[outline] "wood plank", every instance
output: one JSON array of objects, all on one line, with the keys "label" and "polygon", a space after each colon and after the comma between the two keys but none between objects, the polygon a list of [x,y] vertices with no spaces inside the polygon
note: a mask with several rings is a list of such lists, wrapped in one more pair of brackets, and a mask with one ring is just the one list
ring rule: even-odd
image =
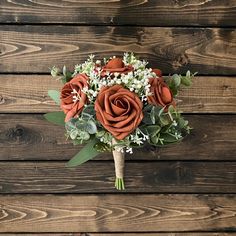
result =
[{"label": "wood plank", "polygon": [[[27,233],[21,234],[22,233],[12,234],[5,234],[4,235],[5,236],[134,236],[138,235],[147,236],[190,236],[235,236],[236,234],[236,233],[229,233],[221,232],[217,233],[213,232],[212,233],[202,232],[192,232],[190,233],[182,232],[180,233],[136,233],[58,233],[47,233],[39,234],[35,233],[31,234]],[[1,236],[2,234],[0,233]]]},{"label": "wood plank", "polygon": [[[64,134],[64,128],[59,126],[54,125],[46,121],[41,115],[32,114],[0,114],[0,160],[67,160],[77,153],[82,147],[72,145],[69,141],[66,141]],[[127,155],[127,159],[148,160],[235,160],[236,146],[236,122],[235,115],[189,115],[185,117],[189,120],[191,126],[194,127],[191,134],[181,143],[171,145],[167,147],[159,148],[146,147],[142,149],[135,150],[134,155]],[[109,153],[100,155],[97,160],[111,159],[111,155]]]},{"label": "wood plank", "polygon": [[[55,89],[60,90],[62,85],[60,81],[54,79],[50,76],[46,75],[0,75],[0,79],[1,83],[0,92],[1,99],[0,104],[0,113],[41,113],[61,110],[55,104],[47,95],[47,91],[50,89]],[[180,100],[179,107],[183,112],[200,113],[236,113],[236,77],[221,77],[203,76],[205,77],[198,76],[193,81],[193,85],[189,88],[183,89],[178,96],[178,100]]]},{"label": "wood plank", "polygon": [[155,25],[159,26],[166,25],[174,26],[185,25],[226,26],[235,26],[235,19],[236,15],[235,11],[236,7],[236,0],[231,0],[223,1],[219,0],[209,1],[198,1],[194,0],[184,1],[157,1],[153,0],[145,1],[134,0],[130,1],[111,1],[107,0],[101,1],[92,0],[88,1],[79,0],[75,1],[64,1],[60,0],[55,2],[47,0],[34,1],[26,0],[23,3],[19,1],[13,1],[1,0],[0,17],[0,21],[7,23],[62,23],[91,24],[138,25]]},{"label": "wood plank", "polygon": [[[109,161],[99,162],[88,162],[76,168],[65,168],[65,162],[24,162],[1,162],[0,167],[0,193],[9,193],[13,194],[18,193],[87,193],[118,193],[114,186],[115,179],[114,174],[114,163]],[[236,162],[171,162],[167,161],[161,162],[136,162],[126,162],[125,171],[125,175],[126,193],[136,192],[141,193],[236,193]]]},{"label": "wood plank", "polygon": [[165,232],[178,231],[176,232],[189,231],[236,231],[235,223],[236,221],[235,207],[236,195],[191,195],[186,195],[93,195],[16,195],[0,195],[0,201],[1,203],[0,232],[72,232],[154,232],[158,231]]},{"label": "wood plank", "polygon": [[14,26],[2,25],[0,28],[1,41],[0,50],[0,71],[9,73],[18,72],[49,72],[48,67],[55,65],[60,66],[67,65],[72,69],[74,65],[85,60],[88,54],[95,53],[99,58],[108,57],[115,54],[119,56],[125,51],[134,51],[141,57],[149,60],[151,66],[161,68],[165,74],[176,72],[186,72],[188,68],[193,72],[197,71],[201,74],[236,75],[236,29],[228,28],[224,29],[214,28],[169,28],[147,27],[133,27],[77,26],[56,26],[52,25],[47,27],[27,25]]}]

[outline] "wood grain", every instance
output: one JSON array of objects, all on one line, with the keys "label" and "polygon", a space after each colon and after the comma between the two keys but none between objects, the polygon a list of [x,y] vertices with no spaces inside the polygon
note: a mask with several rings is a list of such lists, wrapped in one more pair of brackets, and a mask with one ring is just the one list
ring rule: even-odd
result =
[{"label": "wood grain", "polygon": [[[115,177],[114,174],[114,163],[109,161],[99,162],[88,162],[76,168],[65,168],[65,162],[19,162],[1,162],[0,167],[0,193],[74,193],[118,193],[114,186]],[[126,189],[125,193],[133,192],[144,193],[236,193],[236,162],[171,162],[167,161],[163,162],[136,162],[126,162],[125,169],[125,179]]]},{"label": "wood grain", "polygon": [[121,232],[125,231],[130,232],[154,232],[158,231],[165,232],[178,231],[176,232],[189,231],[236,231],[235,225],[236,217],[235,195],[191,195],[99,195],[95,196],[89,195],[67,195],[63,196],[55,195],[17,195],[19,196],[4,195],[0,196],[1,207],[0,228],[0,232],[72,232]]},{"label": "wood grain", "polygon": [[[41,115],[31,114],[0,114],[0,160],[68,160],[80,150],[80,146],[73,146],[70,142],[65,139],[63,127],[54,125],[48,122]],[[235,160],[236,146],[236,122],[235,115],[189,115],[185,117],[189,120],[191,126],[194,127],[191,134],[181,143],[171,145],[167,147],[159,148],[146,147],[142,149],[136,149],[133,155],[127,155],[127,159],[148,160]],[[97,160],[111,159],[111,155],[108,153],[100,155]]]},{"label": "wood grain", "polygon": [[[176,233],[140,233],[136,232],[138,233],[58,233],[54,233],[46,234],[48,233],[39,234],[35,233],[31,234],[23,234],[19,233],[15,234],[5,234],[4,235],[5,236],[135,236],[139,235],[144,236],[158,236],[156,235],[163,236],[235,236],[236,234],[236,233],[226,233],[222,232],[214,233],[199,232],[185,233],[186,232]],[[2,234],[0,233],[1,236]]]},{"label": "wood grain", "polygon": [[223,1],[219,0],[207,0],[173,1],[157,1],[153,0],[145,1],[146,0],[112,1],[107,0],[99,1],[95,0],[85,1],[81,0],[73,1],[57,1],[41,0],[35,1],[25,0],[23,3],[18,0],[11,1],[3,0],[1,1],[0,16],[0,21],[7,23],[56,23],[95,24],[126,25],[155,25],[159,26],[166,25],[175,26],[184,25],[225,26],[235,26],[236,8],[236,0],[230,0]]},{"label": "wood grain", "polygon": [[[55,111],[60,111],[59,107],[47,96],[47,91],[50,89],[60,90],[62,86],[61,82],[52,78],[47,75],[0,75],[0,81],[1,85],[0,90],[0,113],[41,113]],[[192,87],[187,88],[183,88],[178,97],[180,110],[184,112],[199,113],[236,113],[236,77],[212,77],[207,76],[203,77],[199,76],[194,78]]]},{"label": "wood grain", "polygon": [[201,74],[236,75],[236,30],[231,28],[224,29],[214,28],[169,28],[147,27],[130,27],[82,26],[78,27],[74,26],[55,26],[53,25],[45,27],[28,25],[15,26],[3,25],[0,28],[1,41],[0,50],[0,71],[9,73],[18,72],[49,72],[48,68],[54,65],[60,66],[67,65],[72,70],[75,64],[79,63],[85,60],[90,53],[96,54],[98,58],[109,57],[112,55],[121,55],[126,51],[134,51],[141,57],[149,60],[150,66],[162,69],[165,74],[176,72],[184,73],[189,69],[193,72],[197,71]]}]

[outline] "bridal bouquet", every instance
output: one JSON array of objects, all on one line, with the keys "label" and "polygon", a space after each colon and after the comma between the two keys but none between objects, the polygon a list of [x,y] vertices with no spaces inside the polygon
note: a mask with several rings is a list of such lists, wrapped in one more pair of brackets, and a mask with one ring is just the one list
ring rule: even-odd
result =
[{"label": "bridal bouquet", "polygon": [[188,71],[185,76],[175,75],[163,78],[161,70],[147,67],[148,61],[140,60],[131,53],[125,53],[123,58],[114,57],[102,60],[96,60],[93,54],[82,64],[76,65],[74,72],[67,71],[65,65],[62,72],[54,66],[51,71],[52,76],[57,77],[63,81],[64,85],[60,92],[55,90],[49,90],[48,94],[61,108],[63,112],[54,112],[45,114],[45,118],[49,121],[57,124],[65,126],[66,133],[66,137],[72,140],[75,145],[86,144],[81,151],[72,158],[68,163],[68,167],[73,167],[81,164],[93,158],[102,152],[112,152],[114,157],[116,178],[115,183],[115,187],[119,190],[125,189],[124,180],[124,175],[125,153],[132,153],[134,147],[139,147],[147,143],[151,145],[162,146],[180,141],[190,130],[188,123],[181,115],[177,108],[177,103],[175,99],[181,85],[189,86],[194,75]]}]

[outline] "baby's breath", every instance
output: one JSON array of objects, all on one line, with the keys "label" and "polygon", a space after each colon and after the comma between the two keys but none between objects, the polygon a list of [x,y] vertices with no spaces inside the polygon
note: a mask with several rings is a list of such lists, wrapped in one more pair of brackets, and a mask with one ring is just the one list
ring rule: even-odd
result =
[{"label": "baby's breath", "polygon": [[[102,73],[102,69],[101,60],[96,60],[94,63],[95,57],[94,55],[90,55],[88,59],[83,64],[77,65],[75,67],[74,75],[78,73],[84,73],[88,75],[89,79],[88,84],[89,82],[89,89],[83,89],[83,91],[87,96],[90,102],[90,103],[94,103],[98,94],[102,87],[112,86],[116,84],[121,85],[132,92],[134,92],[141,98],[142,102],[147,102],[147,96],[151,96],[150,89],[149,79],[157,76],[152,71],[152,69],[146,68],[147,62],[143,60],[142,61],[138,59],[131,53],[125,53],[123,57],[123,61],[126,66],[132,66],[135,70],[125,74],[116,72],[111,74],[110,72]],[[104,62],[107,62],[109,60],[104,59]]]}]

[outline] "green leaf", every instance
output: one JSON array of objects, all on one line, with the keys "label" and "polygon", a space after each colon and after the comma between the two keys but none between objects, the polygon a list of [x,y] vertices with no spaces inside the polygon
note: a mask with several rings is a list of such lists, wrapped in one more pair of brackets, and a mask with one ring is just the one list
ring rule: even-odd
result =
[{"label": "green leaf", "polygon": [[90,115],[95,115],[94,105],[88,105],[84,107],[83,112],[84,113],[86,113]]},{"label": "green leaf", "polygon": [[50,112],[52,113],[48,113],[44,115],[44,118],[48,120],[49,122],[59,125],[63,125],[64,127],[65,123],[65,116],[64,112]]},{"label": "green leaf", "polygon": [[173,82],[176,88],[178,88],[179,87],[181,82],[181,78],[178,74],[174,74],[172,77]]},{"label": "green leaf", "polygon": [[90,134],[95,134],[97,132],[97,128],[95,123],[91,120],[89,120],[86,124],[86,131]]},{"label": "green leaf", "polygon": [[86,141],[90,139],[90,134],[88,132],[84,131],[80,131],[80,134],[79,134],[81,138],[81,139],[86,140]]},{"label": "green leaf", "polygon": [[147,131],[150,136],[155,136],[160,132],[161,128],[160,126],[156,125],[151,125],[146,127]]},{"label": "green leaf", "polygon": [[63,75],[66,76],[67,69],[65,65],[64,64],[63,68],[62,72],[63,70]]},{"label": "green leaf", "polygon": [[54,100],[56,104],[60,105],[60,92],[59,92],[55,90],[49,90],[48,93],[49,96]]},{"label": "green leaf", "polygon": [[177,139],[172,135],[168,133],[163,133],[161,136],[162,140],[163,139],[165,144],[169,143],[173,143],[178,142],[179,139]]},{"label": "green leaf", "polygon": [[82,164],[98,155],[100,153],[95,149],[95,145],[99,142],[99,140],[95,138],[90,141],[90,142],[85,145],[83,149],[72,158],[67,164],[68,167],[74,167]]},{"label": "green leaf", "polygon": [[190,86],[192,83],[191,78],[186,76],[187,77],[182,76],[184,77],[181,77],[181,84],[185,86]]},{"label": "green leaf", "polygon": [[156,121],[155,116],[155,107],[153,107],[150,113],[150,117],[153,124],[155,124]]},{"label": "green leaf", "polygon": [[51,71],[51,75],[54,77],[56,77],[60,75],[61,73],[60,74],[60,69],[58,67],[54,66],[49,70]]},{"label": "green leaf", "polygon": [[144,113],[144,117],[142,121],[144,124],[153,124],[152,120],[149,114],[150,113]]},{"label": "green leaf", "polygon": [[169,124],[171,122],[170,117],[166,114],[167,115],[163,115],[159,117],[160,124],[161,126],[165,126]]},{"label": "green leaf", "polygon": [[70,133],[70,137],[72,140],[76,139],[76,138],[78,134],[78,130],[72,130]]},{"label": "green leaf", "polygon": [[72,77],[72,72],[68,71],[65,65],[64,64],[62,72],[63,74],[62,81],[65,83],[70,81]]}]

